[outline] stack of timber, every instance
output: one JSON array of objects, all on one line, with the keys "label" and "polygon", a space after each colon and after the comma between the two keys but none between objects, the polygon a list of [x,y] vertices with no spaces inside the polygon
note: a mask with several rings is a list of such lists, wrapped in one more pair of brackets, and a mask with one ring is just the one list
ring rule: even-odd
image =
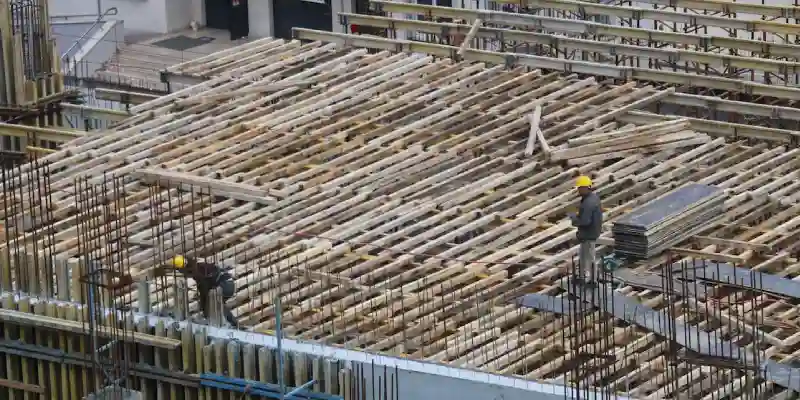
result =
[{"label": "stack of timber", "polygon": [[[199,60],[171,68],[168,74],[210,78],[203,83],[132,108],[134,115],[109,133],[86,135],[44,159],[52,164],[53,258],[79,269],[83,251],[78,244],[77,176],[98,184],[109,174],[125,177],[125,190],[115,194],[117,229],[127,229],[125,240],[113,242],[140,277],[150,273],[156,260],[171,257],[181,246],[161,247],[177,238],[194,254],[231,265],[238,290],[228,303],[241,321],[261,333],[275,330],[276,297],[280,299],[284,332],[288,336],[533,379],[563,379],[571,361],[564,341],[575,335],[549,313],[532,314],[509,301],[525,293],[557,294],[578,249],[567,213],[579,205],[573,182],[578,174],[592,175],[605,208],[606,230],[626,212],[691,182],[731,191],[734,195],[724,203],[720,222],[681,245],[710,256],[724,255],[748,260],[761,271],[791,278],[800,272],[800,261],[792,257],[800,231],[800,149],[786,145],[796,142],[798,132],[692,118],[692,130],[714,138],[706,143],[572,166],[548,162],[542,152],[524,155],[530,129],[529,114],[542,107],[537,130],[553,150],[609,124],[606,132],[681,118],[634,109],[655,90],[634,82],[617,84],[579,76],[403,53],[346,48],[334,44],[263,39],[240,47],[235,57]],[[650,331],[627,329],[611,341],[622,378],[594,384],[640,397],[663,398],[665,389],[700,397],[737,378],[704,366],[705,384],[676,384],[664,370],[666,345]],[[778,339],[765,350],[767,357],[780,361],[800,350],[797,306],[765,296],[764,317],[788,322],[762,328]],[[156,312],[173,306],[174,279],[154,283],[148,301]],[[618,290],[660,309],[670,298],[633,281]],[[209,188],[225,195],[200,198],[178,190],[188,185]],[[137,308],[146,300],[134,291],[119,294],[118,302]],[[10,249],[36,258],[30,249],[50,239],[26,235],[27,247]],[[654,258],[633,266],[635,272],[646,273],[660,262]],[[710,321],[701,328],[713,335],[725,333]],[[603,332],[592,318],[586,320],[586,332]],[[213,250],[194,251],[205,239],[213,244]],[[785,390],[771,384],[763,391],[778,394]],[[687,312],[687,323],[703,323]]]},{"label": "stack of timber", "polygon": [[712,138],[707,135],[690,130],[690,123],[686,118],[638,126],[630,125],[610,132],[596,133],[573,139],[568,140],[566,148],[554,150],[550,154],[550,161],[567,160],[570,165],[578,165],[605,159],[617,159],[638,154],[649,154],[671,149],[680,149],[710,142]]},{"label": "stack of timber", "polygon": [[723,190],[712,186],[697,184],[690,184],[673,191],[660,198],[642,205],[614,222],[612,228],[615,244],[615,250],[620,253],[640,258],[649,258],[659,254],[668,248],[712,227],[715,220],[719,220],[722,216],[725,194]]}]

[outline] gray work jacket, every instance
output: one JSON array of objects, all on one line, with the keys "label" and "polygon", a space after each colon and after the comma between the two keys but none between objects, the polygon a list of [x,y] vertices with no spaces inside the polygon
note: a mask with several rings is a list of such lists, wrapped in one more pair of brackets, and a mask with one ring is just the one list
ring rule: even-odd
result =
[{"label": "gray work jacket", "polygon": [[580,204],[579,213],[572,220],[572,225],[577,227],[577,239],[581,241],[590,241],[597,240],[601,234],[603,218],[601,204],[599,197],[596,193],[592,192],[583,197]]}]

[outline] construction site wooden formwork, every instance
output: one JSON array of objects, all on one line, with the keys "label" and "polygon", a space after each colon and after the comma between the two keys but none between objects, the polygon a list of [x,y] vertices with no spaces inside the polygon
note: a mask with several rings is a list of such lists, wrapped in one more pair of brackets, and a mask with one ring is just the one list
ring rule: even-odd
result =
[{"label": "construction site wooden formwork", "polygon": [[101,110],[76,104],[80,97],[78,91],[65,87],[60,55],[52,35],[47,0],[1,0],[0,5],[0,87],[0,150],[6,153],[5,158],[10,159],[10,154],[16,154],[18,159],[29,159],[52,153],[62,143],[79,137],[84,133],[72,128],[64,118],[64,111],[85,119],[100,116],[104,119],[118,120],[127,117],[127,113],[110,110]]},{"label": "construction site wooden formwork", "polygon": [[[603,201],[608,225],[625,212],[691,181],[725,188],[729,195],[721,220],[670,251],[671,257],[686,255],[747,266],[756,271],[789,278],[796,274],[797,202],[797,131],[657,113],[647,108],[666,99],[692,99],[699,104],[718,104],[746,115],[776,115],[797,122],[797,110],[679,93],[661,86],[623,82],[630,70],[573,62],[567,74],[534,56],[516,55],[511,63],[503,53],[472,50],[462,52],[463,61],[433,57],[455,55],[457,47],[299,30],[297,36],[371,47],[375,52],[316,41],[305,43],[266,39],[169,68],[170,74],[202,83],[133,108],[134,115],[112,131],[80,137],[41,161],[50,169],[50,183],[32,197],[4,195],[20,207],[4,214],[14,228],[8,230],[2,287],[8,292],[43,293],[81,303],[87,300],[75,295],[86,261],[126,266],[139,280],[175,253],[199,256],[232,267],[239,291],[229,302],[238,318],[256,332],[273,332],[280,313],[285,333],[293,337],[539,380],[566,380],[573,351],[564,335],[574,335],[554,313],[523,310],[513,300],[527,293],[558,295],[577,250],[566,213],[578,206],[572,180],[579,174],[590,174]],[[719,396],[722,387],[732,397],[749,398],[736,373],[709,373],[725,367],[683,363],[666,374],[665,339],[633,323],[614,330],[610,350],[617,366],[614,379],[593,383],[608,393],[626,392],[635,397]],[[759,310],[759,328],[771,338],[754,351],[776,362],[789,361],[796,350],[796,307],[782,295],[760,291],[754,307],[728,306],[725,315],[747,320]],[[579,139],[627,129],[656,129],[658,122],[680,126],[681,140],[639,144],[612,152],[564,153]],[[668,261],[667,256],[636,264],[633,278],[615,291],[659,310],[671,310],[674,298],[648,280]],[[154,280],[149,296],[139,291],[108,293],[105,297],[132,308],[164,312],[181,301],[169,293],[176,279]],[[725,322],[671,315],[719,337],[734,335]],[[753,94],[793,100],[796,88],[739,83]],[[767,395],[788,393],[795,381],[767,379],[755,383]],[[31,186],[30,166],[22,166],[16,176],[22,194]],[[32,216],[31,205],[49,198],[45,213]],[[111,176],[116,190],[103,189]],[[590,332],[599,319],[587,318]],[[527,156],[530,137],[538,139]],[[36,254],[34,243],[48,253]],[[277,313],[275,299],[285,307]]]}]

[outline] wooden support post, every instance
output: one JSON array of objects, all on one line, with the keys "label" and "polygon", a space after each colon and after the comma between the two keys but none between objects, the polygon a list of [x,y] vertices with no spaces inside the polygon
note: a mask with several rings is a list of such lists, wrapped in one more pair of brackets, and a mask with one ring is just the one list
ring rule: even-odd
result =
[{"label": "wooden support post", "polygon": [[463,57],[464,54],[469,47],[471,42],[475,37],[482,22],[481,19],[475,19],[472,26],[470,30],[464,39],[457,53],[458,57]]},{"label": "wooden support post", "polygon": [[0,251],[0,287],[4,291],[8,292],[13,291],[11,269],[11,263],[9,258],[9,254],[5,251]]},{"label": "wooden support post", "polygon": [[139,311],[141,313],[150,314],[152,310],[150,299],[150,282],[146,279],[137,282],[137,299]]},{"label": "wooden support post", "polygon": [[528,115],[530,126],[528,141],[526,146],[525,155],[529,156],[533,155],[537,139],[539,136],[541,131],[539,126],[541,117],[542,109],[541,105],[537,105],[533,113]]},{"label": "wooden support post", "polygon": [[38,262],[39,261],[37,255],[30,251],[26,251],[24,255],[25,259],[22,266],[25,270],[25,285],[23,289],[25,292],[38,295],[40,292],[40,281],[39,283],[40,276]]},{"label": "wooden support post", "polygon": [[538,141],[541,145],[546,160],[549,160],[551,152],[551,149],[544,137],[542,130],[538,130],[537,133]]},{"label": "wooden support post", "polygon": [[70,258],[67,262],[70,275],[72,298],[73,301],[78,303],[85,304],[85,295],[83,285],[80,279],[84,272],[83,263],[78,258]]},{"label": "wooden support post", "polygon": [[54,282],[55,267],[52,256],[48,256],[45,251],[39,251],[37,255],[37,271],[38,279],[36,279],[39,285],[39,291],[35,292],[46,298],[53,298],[55,294],[54,291],[55,287]]},{"label": "wooden support post", "polygon": [[[244,379],[252,381],[257,381],[257,351],[256,347],[252,344],[244,344],[243,351],[243,371]],[[255,399],[251,396],[246,397],[251,400]]]},{"label": "wooden support post", "polygon": [[70,268],[67,260],[59,259],[54,259],[54,263],[53,263],[56,276],[56,299],[63,301],[70,301],[70,283],[69,278],[70,274],[69,269]]},{"label": "wooden support post", "polygon": [[221,288],[216,288],[210,291],[209,296],[209,308],[208,312],[209,322],[208,320],[210,326],[218,327],[222,326],[222,321],[224,320],[222,310],[222,299]]},{"label": "wooden support post", "polygon": [[173,296],[175,307],[175,318],[178,320],[183,320],[189,317],[188,310],[189,310],[188,305],[189,304],[188,297],[188,288],[187,283],[185,279],[177,279],[173,288]]},{"label": "wooden support post", "polygon": [[[193,348],[193,352],[194,368],[193,368],[194,373],[201,373],[205,372],[203,352],[203,349],[206,345],[207,339],[205,330],[201,329],[192,329],[194,341]],[[206,399],[204,389],[199,389],[195,392],[199,395],[196,397],[200,400]],[[192,397],[186,396],[187,399]]]}]

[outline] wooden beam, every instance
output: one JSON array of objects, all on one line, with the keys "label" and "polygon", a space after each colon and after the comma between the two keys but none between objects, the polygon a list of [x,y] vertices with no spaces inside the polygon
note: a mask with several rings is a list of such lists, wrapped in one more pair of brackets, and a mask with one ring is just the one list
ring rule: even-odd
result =
[{"label": "wooden beam", "polygon": [[[31,314],[23,312],[5,309],[0,309],[0,321],[14,324],[60,331],[64,331],[79,334],[87,335],[86,324],[81,322]],[[105,326],[97,326],[96,330],[97,334],[103,337],[118,340],[129,341],[145,345],[172,350],[180,347],[182,341],[136,332],[132,332],[124,337],[115,332],[112,328]]]},{"label": "wooden beam", "polygon": [[130,112],[118,110],[92,107],[81,105],[66,103],[61,103],[61,108],[70,113],[75,113],[84,117],[101,119],[119,122],[131,117],[132,115]]},{"label": "wooden beam", "polygon": [[23,125],[9,124],[0,122],[0,136],[8,136],[26,138],[30,136],[34,136],[39,140],[46,140],[61,143],[67,142],[71,140],[85,136],[86,132],[71,129],[61,128],[47,128]]},{"label": "wooden beam", "polygon": [[695,236],[691,239],[700,245],[705,246],[712,245],[726,247],[741,250],[751,250],[759,252],[768,252],[772,251],[772,246],[764,244],[752,243],[744,241],[729,239],[717,238],[705,236]]},{"label": "wooden beam", "polygon": [[123,104],[136,105],[143,104],[152,100],[159,98],[160,96],[152,94],[133,92],[102,88],[95,88],[95,95],[97,99],[118,102]]},{"label": "wooden beam", "polygon": [[683,248],[675,247],[668,250],[670,252],[681,256],[698,258],[715,261],[730,262],[739,265],[743,264],[747,261],[741,257],[727,254],[718,253],[707,251]]},{"label": "wooden beam", "polygon": [[41,394],[45,394],[45,388],[41,386],[37,385],[30,384],[22,382],[14,381],[7,379],[0,378],[0,386],[13,389],[21,390],[27,392]]},{"label": "wooden beam", "polygon": [[[780,86],[720,77],[682,72],[664,71],[646,68],[621,66],[585,61],[571,60],[517,53],[508,53],[473,49],[464,54],[464,60],[485,62],[495,65],[513,65],[606,77],[625,80],[651,81],[675,85],[689,85],[714,89],[800,101],[800,89],[790,86]],[[313,41],[317,40],[358,47],[389,50],[400,50],[404,52],[423,53],[445,57],[454,57],[458,47],[441,44],[338,33],[300,28],[293,28],[295,38]]]},{"label": "wooden beam", "polygon": [[[732,68],[751,69],[779,74],[800,72],[800,64],[796,61],[780,60],[769,58],[756,58],[732,55],[700,50],[651,47],[615,42],[587,39],[567,36],[575,30],[573,24],[577,20],[561,20],[552,18],[541,20],[535,22],[552,22],[544,30],[560,32],[557,34],[527,31],[522,29],[509,29],[480,26],[473,36],[495,42],[501,37],[505,40],[547,46],[557,53],[564,50],[573,49],[609,56],[624,56],[644,62],[661,62],[665,64],[672,64],[684,62],[706,65],[715,68],[723,68],[727,65]],[[462,35],[467,34],[469,25],[421,20],[412,20],[369,15],[342,13],[349,23],[386,29],[414,31],[427,34],[441,36],[446,32],[451,35],[456,34]],[[530,16],[519,13],[517,19],[501,14],[499,18],[504,25]],[[606,24],[599,27],[593,25],[586,25],[594,29],[605,29],[612,26]],[[562,24],[556,23],[560,21],[566,21]],[[547,18],[534,16],[533,18]]]},{"label": "wooden beam", "polygon": [[244,201],[252,202],[264,205],[274,205],[277,200],[271,193],[275,193],[256,186],[233,182],[228,182],[216,179],[198,176],[174,171],[150,169],[145,169],[132,172],[132,176],[150,185],[156,185],[184,190],[216,195]]},{"label": "wooden beam", "polygon": [[541,105],[537,105],[533,113],[528,115],[528,119],[530,124],[530,129],[527,143],[525,151],[525,155],[529,156],[533,155],[535,148],[536,142],[539,136],[540,128],[539,126],[540,122],[542,109]]},{"label": "wooden beam", "polygon": [[481,19],[475,19],[469,31],[461,44],[457,54],[462,57],[466,50],[471,46],[471,42],[475,37],[482,23]]}]

